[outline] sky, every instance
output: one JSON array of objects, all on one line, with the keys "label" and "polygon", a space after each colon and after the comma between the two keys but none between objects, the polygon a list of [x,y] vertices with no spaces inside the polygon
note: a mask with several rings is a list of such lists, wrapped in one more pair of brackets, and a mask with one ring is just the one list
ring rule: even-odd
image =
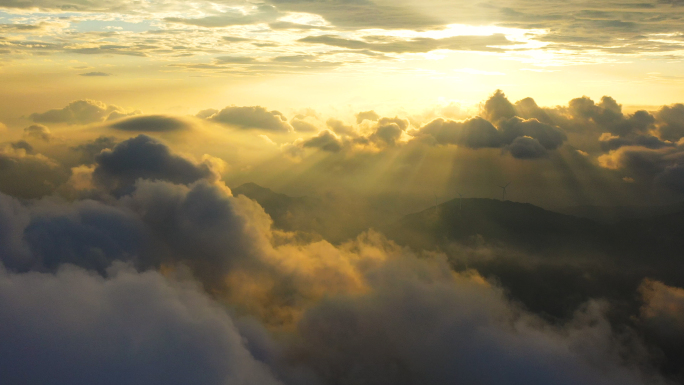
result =
[{"label": "sky", "polygon": [[585,94],[595,99],[608,94],[628,106],[657,106],[682,101],[681,59],[683,51],[681,24],[683,9],[679,1],[543,1],[470,2],[452,1],[270,1],[263,2],[83,1],[2,1],[0,12],[2,43],[0,58],[3,103],[0,119],[6,120],[86,97],[151,113],[192,113],[211,106],[216,108],[231,104],[264,105],[274,109],[321,108],[343,105],[381,107],[389,113],[398,108],[417,108],[449,100],[473,106],[499,88],[516,100],[531,96],[544,106],[555,106]]},{"label": "sky", "polygon": [[286,385],[483,384],[684,384],[684,266],[681,261],[684,199],[684,2],[680,0],[581,1],[577,0],[224,0],[0,0],[0,342],[0,383],[33,384],[273,384]]}]

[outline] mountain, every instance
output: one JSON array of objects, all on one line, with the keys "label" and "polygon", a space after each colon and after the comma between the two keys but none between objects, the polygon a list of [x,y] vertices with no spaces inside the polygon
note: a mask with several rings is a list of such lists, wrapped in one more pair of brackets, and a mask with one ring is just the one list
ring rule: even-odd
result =
[{"label": "mountain", "polygon": [[474,268],[483,276],[495,279],[515,298],[536,313],[554,318],[568,319],[580,305],[593,298],[607,298],[612,302],[611,317],[625,317],[636,312],[641,304],[634,295],[644,278],[655,279],[677,287],[684,286],[684,278],[680,275],[684,267],[684,212],[651,217],[620,220],[615,223],[604,223],[549,211],[529,204],[488,199],[456,199],[405,217],[382,230],[389,239],[415,250],[442,250],[456,269]]},{"label": "mountain", "polygon": [[633,219],[641,219],[672,214],[684,211],[684,202],[674,203],[675,204],[644,206],[604,206],[586,205],[562,207],[552,209],[553,211],[564,214],[591,219],[602,222],[609,223],[615,223],[622,220]]},{"label": "mountain", "polygon": [[411,246],[417,249],[431,248],[451,242],[470,244],[485,242],[497,244],[514,245],[523,249],[537,252],[564,247],[576,249],[599,247],[610,232],[609,226],[584,218],[580,218],[549,211],[530,204],[479,198],[455,199],[417,213],[407,215],[397,222],[383,229],[384,234],[400,243]]}]

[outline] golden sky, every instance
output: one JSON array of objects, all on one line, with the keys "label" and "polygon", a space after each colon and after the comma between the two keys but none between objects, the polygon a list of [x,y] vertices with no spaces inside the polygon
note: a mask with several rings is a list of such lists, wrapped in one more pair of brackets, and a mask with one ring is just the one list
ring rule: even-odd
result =
[{"label": "golden sky", "polygon": [[122,1],[3,0],[0,4],[0,97],[0,122],[15,119],[16,115],[54,108],[77,99],[90,98],[149,112],[195,113],[199,109],[229,105],[265,105],[271,108],[325,108],[344,104],[389,110],[425,106],[445,100],[471,105],[485,99],[495,88],[503,89],[514,101],[532,95],[541,105],[557,105],[584,94],[596,99],[608,94],[627,106],[655,106],[684,100],[682,65],[684,38],[680,27],[684,9],[680,1],[473,1],[381,1],[359,0],[301,1]]}]

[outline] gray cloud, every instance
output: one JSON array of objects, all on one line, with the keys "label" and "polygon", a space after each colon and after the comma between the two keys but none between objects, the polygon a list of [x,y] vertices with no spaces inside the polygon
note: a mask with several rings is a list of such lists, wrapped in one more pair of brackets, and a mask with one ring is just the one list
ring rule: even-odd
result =
[{"label": "gray cloud", "polygon": [[499,128],[501,132],[503,142],[508,143],[512,143],[517,138],[526,136],[534,139],[546,149],[553,150],[561,146],[567,139],[567,135],[561,129],[540,122],[535,119],[525,120],[518,117],[513,117],[507,120],[501,121]]},{"label": "gray cloud", "polygon": [[622,147],[603,155],[598,158],[600,164],[605,168],[619,170],[625,172],[632,177],[652,181],[679,193],[684,192],[684,149],[680,146],[667,146],[653,149],[645,147],[643,146],[634,146]]},{"label": "gray cloud", "polygon": [[409,124],[407,120],[396,118],[387,118],[385,117],[378,120],[374,128],[374,133],[369,136],[368,139],[373,142],[381,144],[381,145],[394,146],[400,138],[403,132],[408,128]]},{"label": "gray cloud", "polygon": [[295,117],[290,122],[290,123],[294,129],[298,132],[314,132],[318,131],[318,127],[307,121],[306,120]]},{"label": "gray cloud", "polygon": [[501,90],[496,90],[494,94],[484,103],[483,110],[483,117],[488,120],[495,123],[502,119],[508,119],[517,115],[517,112],[514,106],[507,98]]},{"label": "gray cloud", "polygon": [[186,122],[176,118],[160,115],[150,115],[146,116],[139,116],[130,118],[111,124],[109,127],[120,130],[127,131],[152,132],[168,132],[188,129],[191,126]]},{"label": "gray cloud", "polygon": [[0,192],[23,198],[37,198],[49,194],[68,179],[69,171],[52,160],[31,150],[32,146],[24,141],[20,141],[0,146]]},{"label": "gray cloud", "polygon": [[470,383],[486,384],[527,383],[578,384],[639,384],[660,379],[643,379],[618,358],[619,349],[600,303],[589,303],[563,328],[545,328],[542,321],[509,304],[498,289],[459,277],[454,282],[448,266],[411,259],[394,259],[368,274],[372,289],[367,295],[335,297],[324,300],[306,313],[298,328],[303,339],[290,354],[303,359],[326,384],[341,383],[399,384],[404,383],[439,384]]},{"label": "gray cloud", "polygon": [[[405,40],[384,38],[376,42],[371,42],[359,40],[344,39],[333,35],[311,36],[300,39],[299,42],[318,44],[322,44],[344,48],[358,50],[367,50],[386,53],[422,53],[440,49],[459,50],[496,51],[502,50],[493,46],[499,46],[512,44],[503,34],[495,34],[490,36],[457,36],[439,39],[425,38],[417,38]],[[367,38],[372,40],[372,36]]]},{"label": "gray cloud", "polygon": [[443,25],[439,20],[416,11],[409,6],[385,5],[368,0],[340,0],[322,1],[316,0],[312,1],[304,0],[269,0],[280,9],[288,11],[303,12],[318,14],[336,26],[344,28],[371,28],[398,29],[417,28],[421,29]]},{"label": "gray cloud", "polygon": [[675,104],[670,106],[663,106],[657,113],[658,120],[660,121],[658,128],[658,132],[661,139],[672,141],[677,141],[683,137],[684,137],[684,104]]},{"label": "gray cloud", "polygon": [[164,19],[166,22],[186,24],[208,28],[233,26],[272,22],[282,14],[276,8],[268,5],[259,5],[257,11],[253,13],[247,14],[238,11],[230,12],[225,12],[217,15],[213,15],[200,18],[186,18],[168,17]]},{"label": "gray cloud", "polygon": [[208,164],[196,164],[189,160],[173,154],[167,146],[157,140],[145,135],[140,135],[134,138],[129,139],[118,144],[111,149],[105,149],[95,157],[96,166],[93,176],[95,181],[113,191],[123,192],[132,187],[137,179],[164,180],[181,184],[188,184],[204,178],[209,178],[214,176]]},{"label": "gray cloud", "polygon": [[340,135],[353,135],[357,132],[355,130],[352,126],[346,125],[342,120],[331,118],[326,121],[326,125],[336,133]]},{"label": "gray cloud", "polygon": [[74,151],[81,155],[80,161],[79,159],[80,164],[91,164],[95,162],[95,158],[102,150],[106,149],[110,149],[114,147],[119,141],[113,137],[101,136],[89,142],[80,144],[71,148]]},{"label": "gray cloud", "polygon": [[89,72],[87,73],[83,73],[79,74],[79,76],[92,77],[103,77],[110,76],[113,74],[102,72]]},{"label": "gray cloud", "polygon": [[601,149],[606,152],[627,146],[638,146],[650,149],[659,149],[665,147],[674,147],[676,144],[666,141],[662,141],[656,137],[648,135],[640,135],[624,137],[614,136],[606,136],[604,135],[599,138]]},{"label": "gray cloud", "polygon": [[521,136],[515,138],[505,149],[510,152],[512,156],[518,159],[536,159],[548,156],[548,153],[545,147],[536,139],[526,136]]},{"label": "gray cloud", "polygon": [[265,365],[257,361],[246,347],[230,316],[191,284],[171,282],[156,272],[137,273],[119,266],[109,272],[110,277],[105,279],[73,267],[64,267],[56,274],[10,274],[0,267],[0,305],[3,309],[3,319],[0,330],[4,348],[0,352],[0,371],[7,382],[29,384],[117,384],[126,383],[167,384],[280,384]]},{"label": "gray cloud", "polygon": [[471,148],[496,148],[501,147],[502,143],[501,137],[499,131],[488,121],[480,117],[476,117],[462,122],[440,119],[436,119],[422,127],[419,132],[420,135],[428,135],[434,139],[436,143],[444,145],[451,144],[462,145]]},{"label": "gray cloud", "polygon": [[303,147],[319,148],[325,151],[333,152],[337,152],[342,150],[343,146],[341,142],[332,132],[328,130],[324,130],[314,137],[304,141],[302,144]]},{"label": "gray cloud", "polygon": [[288,123],[286,118],[279,111],[269,111],[260,106],[244,107],[231,106],[223,109],[208,117],[207,119],[223,124],[236,126],[247,129],[260,129],[269,131],[284,132],[292,131],[291,127]]},{"label": "gray cloud", "polygon": [[34,113],[29,116],[34,122],[41,123],[57,123],[80,124],[84,124],[103,121],[107,119],[110,115],[115,114],[119,117],[128,116],[126,112],[118,106],[110,105],[97,101],[84,99],[75,101],[63,108],[50,110],[43,113]]},{"label": "gray cloud", "polygon": [[12,148],[16,150],[21,149],[23,149],[27,154],[31,154],[33,151],[33,147],[29,143],[24,140],[19,140],[19,141],[11,143]]},{"label": "gray cloud", "polygon": [[356,123],[359,124],[363,122],[363,120],[377,121],[380,117],[375,111],[371,110],[370,111],[366,111],[360,112],[356,115]]},{"label": "gray cloud", "polygon": [[49,128],[41,124],[35,124],[24,128],[24,136],[28,138],[43,140],[43,141],[48,142],[52,139],[53,136]]}]

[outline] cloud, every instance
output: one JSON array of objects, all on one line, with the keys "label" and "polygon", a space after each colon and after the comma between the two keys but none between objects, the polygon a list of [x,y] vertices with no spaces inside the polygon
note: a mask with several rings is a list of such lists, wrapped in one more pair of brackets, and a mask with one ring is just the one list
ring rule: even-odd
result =
[{"label": "cloud", "polygon": [[641,110],[626,116],[622,112],[622,106],[617,103],[614,99],[608,96],[603,96],[598,104],[595,104],[593,100],[585,96],[581,98],[577,98],[570,101],[568,107],[568,111],[573,119],[581,124],[594,123],[600,131],[607,132],[620,136],[644,134],[651,129],[655,119],[651,114],[646,111]]},{"label": "cloud", "polygon": [[480,117],[476,117],[461,122],[446,120],[440,118],[436,119],[419,129],[419,136],[427,135],[434,139],[437,144],[445,145],[450,144],[460,145],[471,148],[496,148],[501,147],[502,143],[501,137],[499,131],[488,121]]},{"label": "cloud", "polygon": [[356,115],[356,123],[359,124],[363,122],[364,120],[377,121],[380,117],[375,111],[371,110],[370,111],[366,111],[360,112]]},{"label": "cloud", "polygon": [[195,116],[202,119],[206,119],[219,112],[218,110],[214,109],[206,109],[198,112]]},{"label": "cloud", "polygon": [[495,47],[512,44],[503,34],[495,34],[490,36],[457,36],[439,39],[428,38],[400,39],[382,39],[381,42],[371,42],[360,40],[355,40],[342,38],[332,35],[311,36],[300,39],[299,41],[304,43],[321,44],[356,50],[367,50],[386,53],[423,53],[441,49],[458,50],[495,51],[499,51],[502,49]]},{"label": "cloud", "polygon": [[0,145],[0,192],[27,199],[40,197],[51,193],[55,188],[68,179],[68,171],[53,160],[41,154],[35,154],[31,145],[23,141]]},{"label": "cloud", "polygon": [[92,77],[103,77],[110,76],[113,74],[102,72],[89,72],[87,73],[83,73],[79,74],[79,76]]},{"label": "cloud", "polygon": [[321,1],[291,0],[270,0],[269,2],[275,5],[280,9],[284,11],[300,12],[320,15],[327,21],[338,27],[355,29],[360,28],[400,29],[415,28],[422,29],[440,26],[444,24],[439,20],[417,11],[411,7],[396,5],[387,5],[367,0],[343,0]]},{"label": "cloud", "polygon": [[342,150],[342,143],[335,134],[328,130],[321,131],[317,136],[304,141],[300,144],[304,147],[317,148],[324,150],[324,151],[335,152]]},{"label": "cloud", "polygon": [[514,117],[500,122],[499,130],[501,131],[502,138],[505,143],[512,143],[516,138],[523,137],[533,138],[546,149],[553,150],[561,146],[567,139],[567,135],[561,129],[540,122],[535,119],[525,120],[518,117]]},{"label": "cloud", "polygon": [[353,135],[357,132],[352,126],[346,125],[342,120],[331,118],[326,121],[326,125],[334,132],[339,135]]},{"label": "cloud", "polygon": [[125,131],[152,132],[168,132],[188,129],[191,126],[186,122],[177,118],[160,115],[148,115],[146,116],[140,116],[118,121],[109,125],[112,128]]},{"label": "cloud", "polygon": [[0,369],[4,379],[13,383],[89,384],[94,382],[104,384],[136,383],[142,379],[149,384],[189,383],[198,384],[238,383],[243,384],[280,384],[265,365],[255,359],[228,313],[191,284],[169,281],[157,272],[137,273],[119,265],[110,269],[106,279],[74,267],[64,267],[55,274],[11,274],[0,267],[0,305],[3,309],[3,321],[0,327],[4,348],[0,353]]},{"label": "cloud", "polygon": [[27,154],[31,154],[33,151],[33,147],[29,143],[24,140],[18,140],[20,141],[10,143],[11,147],[16,150],[23,149],[26,153]]},{"label": "cloud", "polygon": [[684,151],[681,145],[675,146],[663,146],[654,149],[641,146],[621,147],[606,154],[599,156],[598,160],[600,165],[605,168],[627,172],[630,177],[648,180],[677,192],[684,192]]},{"label": "cloud", "polygon": [[504,93],[500,90],[496,90],[494,94],[484,103],[483,110],[483,117],[492,122],[496,122],[502,119],[508,119],[517,115],[516,109],[512,103],[510,103]]},{"label": "cloud", "polygon": [[646,279],[640,285],[639,290],[643,304],[640,310],[641,321],[645,322],[649,331],[657,335],[661,342],[665,342],[669,345],[681,344],[684,340],[684,289],[666,285],[662,282]]},{"label": "cloud", "polygon": [[526,136],[520,136],[513,140],[506,148],[514,158],[523,159],[533,159],[542,158],[548,156],[546,148],[536,139]]},{"label": "cloud", "polygon": [[619,347],[613,337],[603,303],[592,302],[576,313],[574,319],[562,328],[545,328],[544,322],[509,303],[500,290],[485,283],[478,277],[454,276],[443,261],[395,258],[367,273],[370,289],[366,294],[354,296],[335,296],[326,299],[307,311],[297,327],[302,339],[289,354],[294,357],[302,357],[324,383],[340,382],[390,384],[404,383],[445,384],[463,383],[498,384],[514,382],[568,384],[637,384],[649,382],[618,358]]},{"label": "cloud", "polygon": [[89,142],[80,144],[71,148],[74,151],[81,154],[81,157],[79,161],[82,164],[91,164],[95,162],[95,158],[102,150],[106,149],[110,149],[114,147],[118,142],[117,138],[105,136],[101,136]]},{"label": "cloud", "polygon": [[178,23],[209,28],[223,27],[264,23],[275,21],[281,14],[275,7],[262,4],[257,6],[255,11],[245,14],[239,10],[233,11],[223,12],[219,14],[198,18],[188,18],[168,17],[164,19],[167,22],[174,23]]},{"label": "cloud", "polygon": [[627,146],[638,146],[650,149],[659,149],[665,147],[673,147],[677,144],[671,142],[663,141],[654,136],[648,135],[642,135],[623,137],[611,135],[607,133],[605,133],[599,137],[601,149],[606,152]]},{"label": "cloud", "polygon": [[378,120],[374,128],[374,133],[367,137],[369,140],[376,143],[380,143],[382,145],[393,146],[397,144],[403,133],[409,127],[409,122],[406,120],[398,118],[387,118],[385,117]]},{"label": "cloud", "polygon": [[319,128],[313,124],[312,119],[307,119],[307,117],[300,118],[296,117],[290,121],[291,126],[298,132],[315,132],[319,131]]},{"label": "cloud", "polygon": [[123,192],[131,187],[138,178],[156,180],[163,180],[180,184],[189,184],[201,179],[216,177],[209,164],[203,163],[197,163],[174,154],[166,145],[146,135],[140,135],[134,138],[119,143],[111,149],[103,149],[95,158],[96,166],[93,176],[95,182],[104,186],[109,190]]},{"label": "cloud", "polygon": [[674,104],[670,106],[664,106],[656,113],[659,123],[657,131],[661,139],[675,142],[684,137],[684,104]]},{"label": "cloud", "polygon": [[260,106],[246,107],[241,107],[231,106],[223,109],[208,117],[207,119],[223,124],[236,126],[247,129],[260,129],[269,131],[284,132],[292,131],[292,127],[288,123],[286,118],[279,111],[269,111]]},{"label": "cloud", "polygon": [[37,139],[44,140],[42,141],[49,142],[53,136],[49,128],[41,124],[37,124],[24,128],[24,136],[28,138]]},{"label": "cloud", "polygon": [[103,121],[115,113],[117,117],[121,117],[130,115],[118,106],[108,105],[102,102],[86,99],[75,101],[63,108],[50,110],[43,113],[34,113],[30,115],[31,120],[38,123],[57,123],[80,124],[85,124]]}]

